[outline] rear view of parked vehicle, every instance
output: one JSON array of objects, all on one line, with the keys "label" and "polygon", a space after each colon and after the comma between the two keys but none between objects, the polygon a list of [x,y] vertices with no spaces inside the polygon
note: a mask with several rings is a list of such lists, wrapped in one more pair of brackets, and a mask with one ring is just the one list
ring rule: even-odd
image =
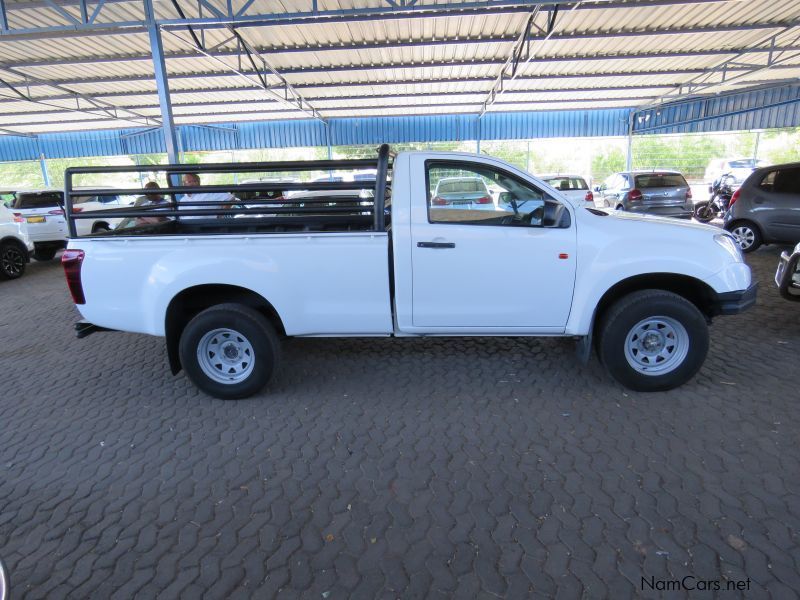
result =
[{"label": "rear view of parked vehicle", "polygon": [[576,175],[568,174],[566,175],[543,175],[537,176],[542,180],[561,193],[571,199],[586,202],[588,206],[594,206],[594,195],[586,181],[582,176]]},{"label": "rear view of parked vehicle", "polygon": [[732,196],[729,208],[724,218],[724,227],[733,234],[742,252],[752,252],[763,244],[778,243],[800,243],[800,163],[781,164],[755,170]]},{"label": "rear view of parked vehicle", "polygon": [[431,200],[431,206],[448,207],[469,208],[479,204],[478,208],[484,207],[493,210],[494,206],[493,199],[485,183],[481,178],[473,177],[446,177],[439,180]]},{"label": "rear view of parked vehicle", "polygon": [[610,177],[596,189],[599,195],[598,205],[624,211],[687,219],[692,218],[694,207],[690,186],[680,173],[671,171],[656,171],[648,172],[637,171],[618,173]]},{"label": "rear view of parked vehicle", "polygon": [[33,244],[28,236],[26,224],[22,218],[14,215],[5,205],[0,204],[0,279],[15,279],[20,277],[24,274],[26,266],[29,261],[30,253],[33,249]]},{"label": "rear view of parked vehicle", "polygon": [[33,258],[40,261],[51,260],[59,250],[66,246],[67,234],[67,228],[63,208],[63,192],[55,190],[44,190],[17,193],[12,207],[15,217],[20,218],[26,223],[28,233],[34,244]]}]

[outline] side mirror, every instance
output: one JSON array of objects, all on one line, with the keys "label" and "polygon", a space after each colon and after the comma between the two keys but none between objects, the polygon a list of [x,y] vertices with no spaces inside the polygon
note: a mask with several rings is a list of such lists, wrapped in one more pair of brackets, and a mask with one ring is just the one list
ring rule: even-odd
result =
[{"label": "side mirror", "polygon": [[601,187],[600,185],[596,185],[594,186],[593,187],[593,191],[599,193],[601,191]]}]

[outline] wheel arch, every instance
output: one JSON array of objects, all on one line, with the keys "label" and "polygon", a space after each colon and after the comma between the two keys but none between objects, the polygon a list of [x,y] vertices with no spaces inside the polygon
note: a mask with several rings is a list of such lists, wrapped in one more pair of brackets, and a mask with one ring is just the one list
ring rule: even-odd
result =
[{"label": "wheel arch", "polygon": [[184,289],[173,297],[168,304],[165,316],[165,332],[169,364],[173,374],[177,374],[182,368],[178,350],[180,337],[183,330],[195,315],[212,306],[225,303],[237,303],[253,308],[266,317],[280,335],[285,335],[285,330],[282,319],[272,304],[261,295],[249,289],[234,285],[226,284],[201,284]]},{"label": "wheel arch", "polygon": [[10,235],[4,237],[0,239],[0,246],[7,244],[12,244],[22,251],[24,256],[25,256],[26,262],[30,262],[30,253],[25,243],[16,237]]},{"label": "wheel arch", "polygon": [[648,273],[629,277],[618,282],[609,288],[601,297],[597,305],[593,319],[592,330],[595,334],[598,323],[609,308],[619,299],[633,292],[649,289],[657,289],[671,292],[683,297],[696,306],[709,321],[714,315],[714,308],[717,294],[708,284],[692,276],[670,273]]}]

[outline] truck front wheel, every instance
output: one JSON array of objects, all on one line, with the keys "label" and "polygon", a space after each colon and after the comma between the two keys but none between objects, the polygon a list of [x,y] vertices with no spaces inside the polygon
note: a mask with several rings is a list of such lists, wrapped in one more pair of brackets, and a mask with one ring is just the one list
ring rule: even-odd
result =
[{"label": "truck front wheel", "polygon": [[661,290],[643,290],[624,296],[611,306],[602,318],[598,331],[598,349],[601,360],[614,378],[625,386],[636,391],[660,391],[672,389],[681,385],[693,377],[701,367],[705,359],[709,344],[708,330],[705,318],[695,305],[679,295]]},{"label": "truck front wheel", "polygon": [[179,352],[182,365],[191,381],[200,389],[210,395],[222,399],[237,399],[249,397],[261,390],[268,382],[277,367],[280,353],[280,343],[274,328],[264,316],[252,308],[237,303],[226,303],[214,306],[199,313],[187,324],[180,337]]}]

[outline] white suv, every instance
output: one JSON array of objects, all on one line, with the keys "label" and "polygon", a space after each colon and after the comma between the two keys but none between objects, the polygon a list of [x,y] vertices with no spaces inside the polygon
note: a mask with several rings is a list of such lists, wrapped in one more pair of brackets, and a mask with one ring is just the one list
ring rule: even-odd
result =
[{"label": "white suv", "polygon": [[0,279],[15,279],[23,276],[31,252],[34,246],[27,232],[24,220],[14,215],[5,205],[0,204]]},{"label": "white suv", "polygon": [[[63,192],[56,190],[33,191],[17,192],[11,207],[15,217],[23,220],[27,225],[28,232],[35,246],[33,258],[40,261],[48,261],[54,258],[58,250],[65,247],[68,233],[64,211]],[[118,209],[133,205],[135,198],[116,195],[110,187],[108,196],[78,196],[74,198],[73,212]],[[117,226],[123,218],[110,216],[106,218],[82,219],[76,220],[77,234],[83,236],[110,230]]]},{"label": "white suv", "polygon": [[28,233],[34,245],[33,257],[40,261],[52,260],[58,250],[66,246],[67,234],[67,228],[63,210],[63,192],[56,190],[33,191],[17,192],[10,208],[13,212],[15,220],[20,220],[26,224]]}]

